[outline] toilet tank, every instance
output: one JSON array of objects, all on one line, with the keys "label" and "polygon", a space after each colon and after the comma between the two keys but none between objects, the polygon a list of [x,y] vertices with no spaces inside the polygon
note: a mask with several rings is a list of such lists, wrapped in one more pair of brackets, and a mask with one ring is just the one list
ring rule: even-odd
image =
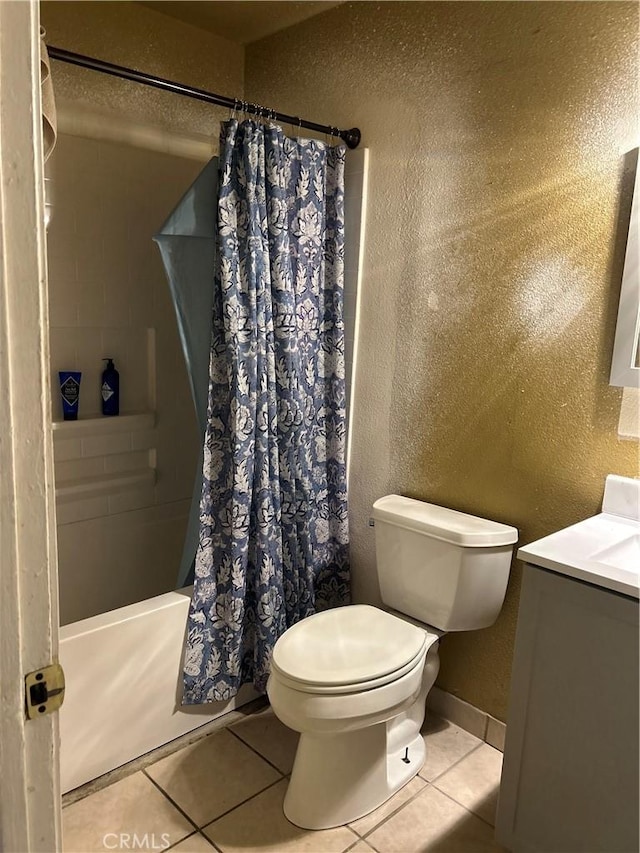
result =
[{"label": "toilet tank", "polygon": [[388,607],[443,631],[463,631],[485,628],[494,623],[501,609],[507,586],[513,549],[519,532],[513,527],[424,502],[396,495],[388,495],[377,500],[373,506],[375,525],[376,559],[382,600]]}]

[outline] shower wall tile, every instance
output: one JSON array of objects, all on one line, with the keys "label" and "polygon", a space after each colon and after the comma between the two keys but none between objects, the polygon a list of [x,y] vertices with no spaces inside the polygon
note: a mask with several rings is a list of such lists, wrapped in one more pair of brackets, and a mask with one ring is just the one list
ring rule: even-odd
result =
[{"label": "shower wall tile", "polygon": [[[134,338],[142,335],[144,341],[146,337],[146,330],[142,330],[126,328],[118,328],[118,324],[114,323],[100,329],[100,344],[101,350],[105,357],[109,357],[114,359],[120,372],[120,363],[125,370],[128,366],[127,357]],[[145,408],[142,404],[138,409],[142,410]],[[123,406],[121,400],[121,405],[124,410],[128,410]]]},{"label": "shower wall tile", "polygon": [[[48,254],[49,302],[49,320],[51,328],[67,327],[76,326],[78,322],[78,309],[76,297],[75,260],[67,254],[59,253],[49,248]],[[55,299],[51,297],[51,281],[56,281],[56,292]]]},{"label": "shower wall tile", "polygon": [[[58,542],[59,552],[58,556],[59,568],[59,581],[64,580],[60,574],[60,567],[64,565],[64,557],[60,549],[61,535],[61,526],[75,524],[75,523],[108,515],[108,500],[105,495],[86,499],[81,502],[70,502],[59,501],[56,505],[56,519],[58,527]],[[95,544],[85,540],[83,544],[87,549],[84,554],[90,554]]]},{"label": "shower wall tile", "polygon": [[121,375],[121,405],[125,411],[132,411],[138,408],[145,411],[151,407],[150,380],[149,347],[148,329],[133,329],[129,330],[124,356],[121,361],[125,375],[124,381]]},{"label": "shower wall tile", "polygon": [[174,588],[181,555],[188,511],[183,502],[108,515],[107,497],[86,500],[87,515],[85,520],[78,519],[71,523],[59,524],[65,517],[67,503],[61,503],[57,506],[59,563],[64,569],[59,576],[61,621],[63,625],[163,593]]},{"label": "shower wall tile", "polygon": [[155,497],[155,486],[150,485],[137,489],[127,491],[117,495],[110,495],[108,498],[108,505],[109,513],[113,515],[129,512],[151,506],[156,502]]},{"label": "shower wall tile", "polygon": [[139,470],[155,466],[151,464],[149,451],[137,451],[111,455],[104,458],[104,469],[106,473],[118,473]]},{"label": "shower wall tile", "polygon": [[56,457],[54,466],[56,482],[98,477],[105,472],[105,464],[103,456],[85,459],[76,459],[65,461],[59,461]]},{"label": "shower wall tile", "polygon": [[[52,408],[55,421],[62,417],[57,370],[81,369],[80,418],[101,417],[100,387],[104,356],[114,357],[121,381],[120,413],[155,411],[156,427],[149,429],[111,433],[100,429],[69,438],[56,435],[57,482],[61,485],[101,470],[108,479],[96,487],[107,492],[91,498],[65,497],[58,505],[61,608],[66,621],[154,594],[173,588],[182,550],[187,513],[184,507],[167,522],[142,522],[145,512],[159,512],[163,506],[189,505],[198,454],[198,440],[193,407],[173,307],[158,248],[151,239],[203,166],[197,161],[115,142],[61,133],[47,169],[53,181],[53,213],[48,235]],[[117,475],[155,469],[157,484],[118,486]],[[95,589],[89,594],[82,583],[76,590],[73,580],[88,567]],[[160,581],[149,581],[154,572]],[[147,565],[151,554],[155,565]]]},{"label": "shower wall tile", "polygon": [[158,439],[158,433],[154,428],[149,430],[143,430],[132,433],[131,440],[131,447],[133,451],[150,449],[156,447]]},{"label": "shower wall tile", "polygon": [[[127,282],[127,301],[129,312],[129,324],[132,326],[142,326],[148,318],[149,306],[153,304],[153,282],[151,279],[136,273],[133,269],[132,264],[132,277]],[[154,245],[150,250],[158,251]]]},{"label": "shower wall tile", "polygon": [[81,439],[83,457],[92,457],[126,453],[131,450],[131,433],[104,435],[87,437]]},{"label": "shower wall tile", "polygon": [[74,459],[81,457],[81,439],[64,439],[55,441],[55,464]]}]

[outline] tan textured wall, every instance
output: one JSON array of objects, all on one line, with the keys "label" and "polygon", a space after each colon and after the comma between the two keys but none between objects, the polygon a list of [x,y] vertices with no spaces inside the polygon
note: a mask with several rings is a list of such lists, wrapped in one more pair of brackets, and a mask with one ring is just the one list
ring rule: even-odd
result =
[{"label": "tan textured wall", "polygon": [[[131,2],[64,2],[45,0],[41,5],[41,22],[47,32],[47,42],[61,48],[95,57],[189,85],[235,97],[243,95],[244,48],[240,45]],[[56,98],[134,117],[138,120],[185,133],[210,133],[217,141],[219,121],[228,115],[228,111],[203,103],[59,62],[52,62],[52,69]]]},{"label": "tan textured wall", "polygon": [[[518,526],[523,544],[598,511],[606,473],[638,475],[638,444],[616,438],[621,391],[606,384],[625,240],[617,221],[629,213],[631,181],[619,152],[624,143],[636,143],[638,6],[634,3],[393,3],[348,4],[246,48],[246,96],[251,100],[327,123],[360,127],[371,154],[367,228],[350,486],[355,599],[378,602],[372,530],[366,525],[373,499],[392,490]],[[494,628],[445,638],[439,685],[500,718],[505,719],[521,569],[514,564],[507,600]]]}]

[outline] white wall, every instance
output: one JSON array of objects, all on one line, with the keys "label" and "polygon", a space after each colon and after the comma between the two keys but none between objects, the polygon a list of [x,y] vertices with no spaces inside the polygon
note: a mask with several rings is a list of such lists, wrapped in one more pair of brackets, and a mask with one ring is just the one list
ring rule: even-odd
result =
[{"label": "white wall", "polygon": [[[51,367],[53,419],[60,422],[62,416],[57,377],[58,370],[82,370],[79,412],[81,422],[58,425],[54,433],[56,472],[61,620],[63,624],[174,589],[199,451],[194,411],[171,299],[154,234],[202,167],[201,161],[109,141],[62,134],[51,160],[54,206],[48,236]],[[120,419],[100,419],[101,358],[113,356],[121,376]],[[147,413],[140,418],[127,418],[133,412]]]}]

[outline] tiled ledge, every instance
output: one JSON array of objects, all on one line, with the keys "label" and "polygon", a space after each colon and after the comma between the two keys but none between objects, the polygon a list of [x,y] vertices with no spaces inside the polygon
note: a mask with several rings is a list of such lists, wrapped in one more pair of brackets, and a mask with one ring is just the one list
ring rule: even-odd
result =
[{"label": "tiled ledge", "polygon": [[104,495],[115,495],[124,490],[136,489],[155,485],[156,473],[154,469],[147,468],[142,470],[118,473],[107,474],[64,481],[56,486],[56,499],[60,501],[69,501]]},{"label": "tiled ledge", "polygon": [[112,417],[93,417],[53,423],[57,518],[58,525],[114,515],[151,506],[156,503],[155,485],[156,481],[156,445],[155,412],[131,412]]},{"label": "tiled ledge", "polygon": [[74,421],[54,421],[52,425],[54,442],[66,439],[83,437],[90,434],[92,435],[139,431],[153,428],[155,424],[155,412],[140,412],[138,413],[127,413],[112,417],[100,416],[79,419]]}]

